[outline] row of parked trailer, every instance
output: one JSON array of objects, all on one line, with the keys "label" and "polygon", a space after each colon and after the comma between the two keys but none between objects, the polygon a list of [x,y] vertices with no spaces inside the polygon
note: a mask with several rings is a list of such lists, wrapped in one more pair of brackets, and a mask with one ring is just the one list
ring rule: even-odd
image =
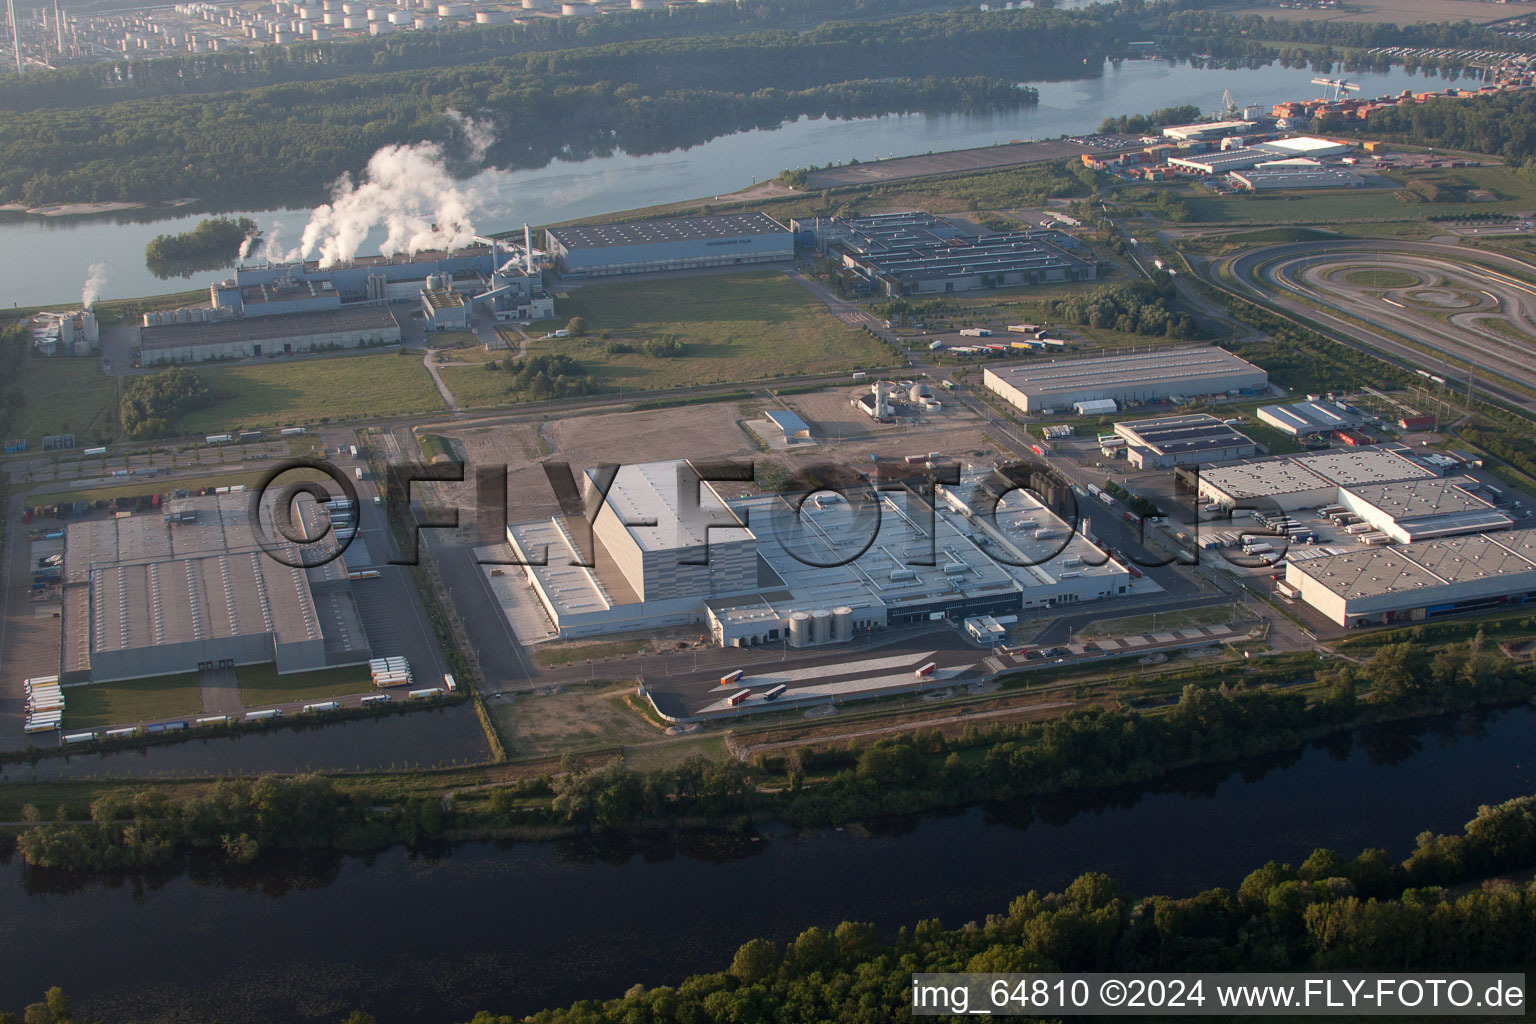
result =
[{"label": "row of parked trailer", "polygon": [[25,706],[24,729],[27,734],[61,730],[65,699],[58,675],[29,678],[23,681]]},{"label": "row of parked trailer", "polygon": [[409,686],[413,681],[413,676],[407,659],[399,655],[385,658],[377,658],[369,660],[369,667],[373,685],[378,688],[401,686]]}]

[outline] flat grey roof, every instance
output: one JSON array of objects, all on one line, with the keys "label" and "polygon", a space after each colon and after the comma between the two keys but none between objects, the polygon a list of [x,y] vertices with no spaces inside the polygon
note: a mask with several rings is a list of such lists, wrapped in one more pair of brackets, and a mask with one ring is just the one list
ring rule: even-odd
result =
[{"label": "flat grey roof", "polygon": [[1456,513],[1493,510],[1493,504],[1470,493],[1445,478],[1433,478],[1361,485],[1344,488],[1347,492],[1399,521]]},{"label": "flat grey roof", "polygon": [[231,320],[142,327],[138,330],[140,347],[145,351],[190,345],[215,345],[298,337],[344,331],[399,329],[398,321],[385,305],[361,305],[300,314],[272,315],[236,318]]},{"label": "flat grey roof", "polygon": [[1357,426],[1362,422],[1360,415],[1352,409],[1341,408],[1334,402],[1310,401],[1283,405],[1270,405],[1261,407],[1258,411],[1281,422],[1297,433],[1304,433],[1347,428]]},{"label": "flat grey roof", "polygon": [[632,222],[584,225],[549,228],[545,231],[568,250],[651,244],[724,238],[751,235],[788,234],[788,229],[764,213],[743,213]]},{"label": "flat grey roof", "polygon": [[1075,394],[1082,391],[1110,387],[1130,387],[1152,383],[1170,384],[1183,380],[1202,380],[1218,374],[1265,374],[1262,369],[1215,345],[1161,349],[1029,363],[1010,367],[988,368],[988,372],[1022,392],[1041,397],[1059,393]]},{"label": "flat grey roof", "polygon": [[1292,460],[1281,458],[1265,458],[1204,469],[1201,473],[1201,482],[1219,490],[1231,498],[1248,498],[1284,495],[1333,488],[1332,482]]},{"label": "flat grey roof", "polygon": [[1514,590],[1526,585],[1536,590],[1536,530],[1527,529],[1496,534],[1473,534],[1422,541],[1396,547],[1360,548],[1332,556],[1290,563],[1293,569],[1314,579],[1331,592],[1349,598],[1373,597],[1459,583],[1467,583],[1507,577]]},{"label": "flat grey roof", "polygon": [[76,598],[65,603],[66,635],[78,634],[84,642],[74,657],[66,650],[66,661],[78,666],[87,651],[123,650],[221,637],[273,633],[279,643],[319,638],[322,631],[305,571],[281,564],[261,551],[252,532],[246,492],[211,497],[181,499],[174,503],[175,510],[196,510],[195,523],[167,522],[156,513],[73,524],[66,530],[67,577]]},{"label": "flat grey roof", "polygon": [[1129,442],[1148,449],[1157,454],[1170,455],[1217,450],[1253,444],[1253,441],[1216,417],[1207,413],[1116,423],[1115,430]]},{"label": "flat grey roof", "polygon": [[1434,477],[1436,473],[1396,452],[1377,446],[1364,446],[1292,456],[1292,461],[1342,487]]},{"label": "flat grey roof", "polygon": [[[732,521],[732,513],[710,483],[700,481],[682,460],[624,465],[615,477],[606,497],[606,503],[642,550],[665,550],[704,545],[706,541],[719,542],[740,539],[753,533],[745,527],[730,527],[730,533],[721,533]],[[685,486],[698,486],[698,508],[686,508],[681,493]]]}]

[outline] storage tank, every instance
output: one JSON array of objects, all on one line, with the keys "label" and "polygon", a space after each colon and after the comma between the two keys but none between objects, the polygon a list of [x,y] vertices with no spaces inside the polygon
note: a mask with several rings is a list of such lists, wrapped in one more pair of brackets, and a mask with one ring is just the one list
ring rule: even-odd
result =
[{"label": "storage tank", "polygon": [[368,24],[366,14],[357,14],[343,16],[343,28],[351,30],[363,30],[367,28]]},{"label": "storage tank", "polygon": [[920,403],[922,399],[932,396],[928,385],[919,383],[912,385],[909,391],[909,399],[915,403]]},{"label": "storage tank", "polygon": [[594,4],[586,2],[568,2],[561,5],[561,15],[581,17],[596,14],[596,8]]},{"label": "storage tank", "polygon": [[396,26],[389,22],[384,20],[371,21],[367,24],[371,35],[376,36],[392,33],[396,30]]},{"label": "storage tank", "polygon": [[853,609],[848,606],[840,606],[832,609],[832,636],[833,642],[847,642],[851,640],[853,625],[852,621]]},{"label": "storage tank", "polygon": [[398,26],[409,26],[414,24],[414,17],[409,11],[394,11],[389,14],[388,19],[389,23]]},{"label": "storage tank", "polygon": [[512,20],[509,12],[502,10],[482,10],[476,12],[475,18],[476,24],[481,25],[509,24]]},{"label": "storage tank", "polygon": [[555,5],[554,0],[522,0],[522,6],[525,10],[546,11],[554,9]]},{"label": "storage tank", "polygon": [[314,41],[327,41],[331,39],[332,35],[329,28],[320,27],[316,27],[311,30],[310,36]]},{"label": "storage tank", "polygon": [[812,642],[811,616],[807,613],[802,611],[794,611],[789,617],[789,645],[796,648],[810,646]]},{"label": "storage tank", "polygon": [[824,609],[819,609],[811,612],[813,642],[817,644],[823,644],[831,642],[832,634],[832,617],[830,612]]},{"label": "storage tank", "polygon": [[415,28],[418,30],[430,29],[439,27],[440,23],[440,19],[434,14],[423,14],[417,16],[415,20]]},{"label": "storage tank", "polygon": [[456,3],[444,3],[437,6],[436,13],[441,17],[466,17],[471,13],[471,9],[468,4]]},{"label": "storage tank", "polygon": [[341,27],[344,21],[344,17],[339,11],[328,11],[323,14],[323,25],[333,27]]},{"label": "storage tank", "polygon": [[630,6],[632,10],[654,10],[666,8],[666,0],[630,0]]},{"label": "storage tank", "polygon": [[295,40],[295,36],[293,32],[289,31],[276,31],[273,36],[273,42],[279,45],[292,44]]},{"label": "storage tank", "polygon": [[344,2],[342,6],[342,11],[344,15],[365,15],[367,11],[367,5],[364,3],[350,2]]}]

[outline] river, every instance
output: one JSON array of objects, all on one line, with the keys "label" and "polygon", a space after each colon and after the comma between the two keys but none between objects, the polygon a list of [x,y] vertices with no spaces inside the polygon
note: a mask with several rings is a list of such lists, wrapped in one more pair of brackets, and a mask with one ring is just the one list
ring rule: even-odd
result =
[{"label": "river", "polygon": [[466,1020],[479,1008],[518,1015],[582,998],[619,996],[631,983],[672,984],[691,972],[723,968],[740,942],[759,934],[786,941],[808,925],[867,919],[887,931],[932,916],[952,926],[999,911],[1025,890],[1057,890],[1085,870],[1108,871],[1131,893],[1189,894],[1213,886],[1231,886],[1269,859],[1297,862],[1319,845],[1351,854],[1372,845],[1404,857],[1420,830],[1458,831],[1479,806],[1536,791],[1536,708],[1368,730],[1285,756],[1190,772],[1151,788],[994,806],[846,830],[769,827],[756,836],[512,844],[467,843],[426,856],[395,849],[368,857],[321,854],[230,869],[198,859],[173,871],[103,880],[1,865],[0,1007],[18,1009],[49,985],[60,984],[89,1018],[240,1023],[336,1020],[358,1006],[376,1014],[382,1024],[437,1024]]},{"label": "river", "polygon": [[[1076,80],[1027,81],[1040,90],[1038,106],[1000,113],[885,116],[848,121],[802,118],[775,129],[740,132],[688,149],[647,156],[621,154],[572,162],[556,162],[539,169],[485,172],[467,184],[476,201],[475,218],[480,230],[498,231],[681,201],[736,190],[785,169],[923,153],[1094,131],[1104,118],[1190,103],[1208,111],[1220,109],[1223,91],[1230,91],[1238,103],[1269,105],[1280,100],[1317,95],[1313,71],[1272,64],[1257,68],[1208,70],[1168,61],[1110,62]],[[0,288],[0,304],[31,305],[76,302],[90,265],[105,261],[107,278],[102,298],[128,298],[203,287],[218,276],[213,271],[163,282],[144,265],[144,247],[156,234],[186,231],[205,215],[187,212],[172,217],[141,211],[107,216],[54,218],[7,215],[0,221],[0,251],[27,254],[9,262]],[[1445,82],[1395,68],[1388,73],[1349,73],[1364,97],[1444,86]],[[287,246],[296,245],[308,216],[307,210],[233,211],[230,216],[249,216]],[[383,235],[371,239],[360,251],[374,251]]]}]

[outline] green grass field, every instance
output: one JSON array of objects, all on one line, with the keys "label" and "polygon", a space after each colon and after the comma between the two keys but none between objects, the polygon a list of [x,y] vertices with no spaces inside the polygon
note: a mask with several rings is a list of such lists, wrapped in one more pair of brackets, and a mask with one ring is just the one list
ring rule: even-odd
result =
[{"label": "green grass field", "polygon": [[257,707],[290,702],[317,700],[372,691],[373,687],[367,666],[350,666],[279,675],[274,664],[242,665],[235,670],[242,706]]},{"label": "green grass field", "polygon": [[69,687],[65,692],[64,730],[99,728],[156,719],[198,715],[202,709],[201,691],[196,673]]},{"label": "green grass field", "polygon": [[[809,292],[781,272],[764,271],[652,281],[589,285],[573,291],[559,303],[562,316],[584,318],[587,336],[577,339],[551,339],[530,344],[530,352],[565,352],[575,357],[609,387],[657,388],[889,365],[894,360],[889,350],[862,332],[850,328],[831,316]],[[681,356],[660,359],[639,353],[608,355],[604,350],[608,340],[633,343],[674,338],[687,347]]]},{"label": "green grass field", "polygon": [[444,404],[418,354],[389,352],[240,366],[222,369],[193,367],[220,398],[214,405],[178,419],[175,430],[190,434],[272,426],[303,425],[384,415],[397,416],[443,412]]},{"label": "green grass field", "polygon": [[89,442],[105,442],[116,438],[118,429],[116,380],[100,371],[96,357],[61,357],[49,358],[33,356],[24,372],[23,402],[17,418],[19,428],[15,433],[26,437],[32,446],[37,446],[44,434],[74,433],[82,446]]},{"label": "green grass field", "polygon": [[1435,217],[1467,213],[1510,212],[1536,204],[1536,186],[1503,167],[1491,166],[1412,172],[1394,172],[1391,180],[1403,184],[1419,181],[1429,181],[1461,196],[1471,189],[1486,189],[1497,197],[1488,201],[1406,202],[1392,189],[1323,190],[1263,193],[1255,195],[1219,196],[1203,192],[1184,196],[1194,222],[1260,222],[1276,224],[1316,223],[1328,226],[1336,222],[1352,220],[1422,221]]}]

